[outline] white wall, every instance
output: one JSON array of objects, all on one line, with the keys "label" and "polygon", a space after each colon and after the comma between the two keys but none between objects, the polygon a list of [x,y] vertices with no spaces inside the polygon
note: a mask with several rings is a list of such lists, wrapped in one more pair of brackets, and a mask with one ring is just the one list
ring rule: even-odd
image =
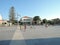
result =
[{"label": "white wall", "polygon": [[22,22],[31,22],[32,20],[32,18],[22,18]]}]

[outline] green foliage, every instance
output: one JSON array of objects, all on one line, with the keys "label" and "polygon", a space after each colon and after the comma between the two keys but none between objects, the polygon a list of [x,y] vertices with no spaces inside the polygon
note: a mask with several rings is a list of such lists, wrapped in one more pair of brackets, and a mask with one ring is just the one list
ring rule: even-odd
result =
[{"label": "green foliage", "polygon": [[34,21],[41,20],[39,16],[35,16],[33,19]]},{"label": "green foliage", "polygon": [[54,25],[54,22],[50,20],[48,20],[47,23],[51,25]]},{"label": "green foliage", "polygon": [[53,23],[56,24],[60,24],[60,19],[58,18],[54,19],[52,19]]},{"label": "green foliage", "polygon": [[47,19],[43,19],[43,23],[47,23]]},{"label": "green foliage", "polygon": [[36,16],[33,18],[34,24],[38,24],[39,21],[41,21],[41,18],[38,16]]}]

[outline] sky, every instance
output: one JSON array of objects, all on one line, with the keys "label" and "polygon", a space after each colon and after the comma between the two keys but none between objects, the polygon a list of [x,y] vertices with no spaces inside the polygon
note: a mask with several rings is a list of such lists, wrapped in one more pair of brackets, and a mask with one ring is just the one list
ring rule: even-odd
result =
[{"label": "sky", "polygon": [[4,20],[8,20],[9,19],[8,15],[9,17],[9,11],[12,6],[14,6],[15,10],[15,13],[20,15],[19,18],[23,17],[24,16],[34,17],[35,16],[40,16],[41,20],[42,19],[46,18],[47,19],[60,18],[60,0],[0,0],[0,16],[1,14]]}]

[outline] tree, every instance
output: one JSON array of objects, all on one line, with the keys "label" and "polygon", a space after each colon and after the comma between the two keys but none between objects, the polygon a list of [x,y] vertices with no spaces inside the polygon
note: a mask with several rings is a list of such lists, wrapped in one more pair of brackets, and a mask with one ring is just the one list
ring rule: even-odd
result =
[{"label": "tree", "polygon": [[51,25],[54,25],[54,22],[52,20],[48,20],[47,23]]},{"label": "tree", "polygon": [[43,23],[47,24],[45,23],[47,23],[47,19],[43,19]]},{"label": "tree", "polygon": [[15,11],[13,5],[10,9],[9,14],[9,20],[13,25],[14,23],[16,18],[15,17]]},{"label": "tree", "polygon": [[40,17],[39,16],[35,16],[33,19],[34,23],[36,24],[40,21],[41,21]]},{"label": "tree", "polygon": [[53,24],[60,24],[60,19],[58,18],[54,19],[51,20],[55,23]]}]

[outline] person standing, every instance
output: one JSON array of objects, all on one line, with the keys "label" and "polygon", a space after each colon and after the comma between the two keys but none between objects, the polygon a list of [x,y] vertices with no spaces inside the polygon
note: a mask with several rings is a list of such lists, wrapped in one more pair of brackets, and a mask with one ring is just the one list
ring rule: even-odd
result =
[{"label": "person standing", "polygon": [[20,26],[20,31],[21,29],[21,24]]},{"label": "person standing", "polygon": [[24,31],[26,31],[26,24],[24,24]]}]

